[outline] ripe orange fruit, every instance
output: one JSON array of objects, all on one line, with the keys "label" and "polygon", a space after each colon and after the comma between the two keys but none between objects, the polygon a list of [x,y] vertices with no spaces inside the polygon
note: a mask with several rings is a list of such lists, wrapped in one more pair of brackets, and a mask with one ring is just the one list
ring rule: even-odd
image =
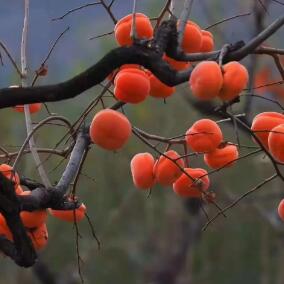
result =
[{"label": "ripe orange fruit", "polygon": [[284,162],[284,124],[280,124],[272,129],[268,136],[268,146],[269,150],[275,159],[280,162]]},{"label": "ripe orange fruit", "polygon": [[229,167],[233,165],[235,160],[239,157],[237,146],[233,145],[226,145],[225,147],[217,148],[213,151],[204,155],[204,162],[210,167],[214,169],[216,169],[224,167]]},{"label": "ripe orange fruit", "polygon": [[90,130],[89,130],[91,141],[96,144],[105,149],[110,150],[117,150],[123,147],[127,142],[131,134],[131,125],[129,121],[126,116],[119,112],[115,111],[111,109],[105,109],[98,112],[94,117],[90,126]]},{"label": "ripe orange fruit", "polygon": [[139,153],[134,156],[131,161],[130,165],[133,181],[135,186],[139,189],[150,189],[155,183],[155,179],[153,171],[155,161],[153,157],[150,153]]},{"label": "ripe orange fruit", "polygon": [[[163,156],[160,156],[158,160],[156,162],[154,168],[154,172],[155,178],[157,182],[164,186],[172,185],[172,184],[182,173],[181,169],[172,161],[173,160],[175,160],[180,167],[184,167],[184,163],[183,159],[181,159],[179,154],[175,151],[174,150],[170,150],[164,153],[167,157]],[[171,160],[169,159],[169,158],[173,159]]]},{"label": "ripe orange fruit", "polygon": [[150,82],[148,77],[146,73],[142,70],[135,68],[125,68],[118,72],[115,78],[114,83],[115,87],[114,92],[115,97],[119,100],[127,103],[131,103],[135,104],[144,101],[149,94],[150,90]]},{"label": "ripe orange fruit", "polygon": [[193,151],[198,152],[210,152],[216,149],[222,141],[223,139],[223,135],[221,130],[217,123],[212,120],[208,119],[203,119],[196,121],[192,126],[192,127],[187,130],[185,139],[188,145]]},{"label": "ripe orange fruit", "polygon": [[201,47],[202,41],[202,35],[200,27],[195,23],[191,21],[188,21],[186,24],[185,28],[184,33],[182,44],[182,48],[185,53],[192,53],[199,52]]},{"label": "ripe orange fruit", "polygon": [[284,199],[282,199],[279,204],[278,207],[278,214],[282,221],[284,221]]},{"label": "ripe orange fruit", "polygon": [[254,117],[252,124],[251,129],[260,140],[265,147],[268,148],[268,137],[271,130],[278,125],[284,123],[284,115],[280,113],[274,112],[263,112]]},{"label": "ripe orange fruit", "polygon": [[50,209],[49,211],[51,215],[57,218],[67,222],[71,222],[74,223],[76,219],[76,222],[80,222],[85,216],[86,210],[86,206],[82,203],[77,209],[73,210],[56,210]]},{"label": "ripe orange fruit", "polygon": [[150,72],[148,73],[151,73],[147,75],[149,75],[150,85],[150,96],[157,98],[166,98],[172,95],[175,91],[175,87],[172,87],[168,86],[160,81],[159,79]]},{"label": "ripe orange fruit", "polygon": [[213,61],[203,61],[196,65],[196,66],[193,70],[190,77],[189,82],[191,90],[193,95],[202,100],[209,100],[214,98],[218,96],[223,85],[223,77],[221,69],[217,63]]},{"label": "ripe orange fruit", "polygon": [[19,185],[17,186],[15,186],[15,191],[17,195],[21,195],[23,192],[23,190],[21,186]]},{"label": "ripe orange fruit", "polygon": [[48,231],[45,222],[38,227],[34,229],[27,232],[32,242],[35,249],[38,250],[42,249],[47,245],[48,239]]},{"label": "ripe orange fruit", "polygon": [[[41,210],[38,210],[30,212],[28,211],[22,211],[20,212],[20,216],[22,220],[23,224],[26,228],[34,228],[38,227],[44,223],[46,221],[47,217],[47,213],[45,209]],[[30,195],[31,193],[31,191],[24,191],[19,195]]]},{"label": "ripe orange fruit", "polygon": [[[201,198],[202,196],[202,192],[208,190],[210,183],[207,171],[203,169],[199,168],[184,168],[184,171],[190,176],[189,178],[184,172],[178,179],[177,179],[173,185],[173,189],[176,194],[183,197],[197,198]],[[196,183],[190,178],[191,176],[194,180],[200,178],[200,181],[196,182]]]},{"label": "ripe orange fruit", "polygon": [[[42,106],[42,104],[40,103],[32,103],[34,104],[29,104],[29,109],[31,114],[40,111],[40,110]],[[12,108],[14,109],[14,110],[18,112],[24,112],[24,105],[18,105]],[[9,86],[9,88],[19,88],[19,86],[17,85],[11,85],[13,86]]]},{"label": "ripe orange fruit", "polygon": [[[32,103],[34,104],[29,104],[29,109],[31,114],[39,112],[41,110],[42,104],[40,103]],[[14,108],[15,111],[20,112],[24,112],[24,105],[16,105]]]},{"label": "ripe orange fruit", "polygon": [[172,68],[177,71],[181,71],[187,69],[191,66],[190,62],[178,61],[174,59],[169,57],[166,55],[164,55],[163,58],[169,65],[171,65]]},{"label": "ripe orange fruit", "polygon": [[200,52],[210,52],[214,50],[214,40],[213,36],[211,32],[205,30],[201,30],[202,35],[202,39],[201,43]]},{"label": "ripe orange fruit", "polygon": [[[133,19],[133,15],[129,14],[118,21],[114,28],[115,38],[117,42],[120,46],[128,46],[132,44],[133,42],[130,36],[132,23]],[[136,27],[136,32],[138,39],[151,39],[153,36],[153,28],[149,19],[147,16],[141,13],[136,13],[135,15]]]},{"label": "ripe orange fruit", "polygon": [[0,167],[0,172],[8,179],[12,180],[15,184],[15,186],[19,185],[20,181],[19,175],[15,172],[11,166],[7,164],[1,164]]},{"label": "ripe orange fruit", "polygon": [[225,101],[231,100],[238,96],[246,86],[248,82],[249,75],[247,69],[243,65],[238,62],[234,61],[233,61],[223,65],[223,85],[221,90],[219,94],[219,98]]},{"label": "ripe orange fruit", "polygon": [[0,235],[1,235],[5,236],[8,240],[13,241],[13,237],[11,232],[9,228],[3,215],[0,212]]}]

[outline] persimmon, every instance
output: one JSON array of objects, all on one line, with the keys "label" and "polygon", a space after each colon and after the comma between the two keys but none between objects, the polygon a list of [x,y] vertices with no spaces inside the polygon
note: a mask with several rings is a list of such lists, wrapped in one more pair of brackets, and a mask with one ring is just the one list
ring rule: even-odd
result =
[{"label": "persimmon", "polygon": [[[41,225],[46,221],[47,217],[47,213],[45,209],[41,210],[36,210],[31,212],[27,211],[22,211],[20,212],[20,216],[24,226],[27,228],[33,228],[37,227]],[[24,196],[25,195],[30,195],[31,193],[31,191],[23,191],[20,195]]]},{"label": "persimmon", "polygon": [[49,212],[51,215],[57,218],[67,222],[72,222],[72,223],[76,221],[76,222],[80,222],[85,216],[86,210],[86,206],[82,203],[78,208],[73,210],[56,210],[50,209]]},{"label": "persimmon", "polygon": [[4,235],[8,240],[13,241],[13,237],[12,233],[9,228],[3,215],[0,212],[0,235]]},{"label": "persimmon", "polygon": [[[173,185],[173,189],[176,194],[183,197],[197,198],[201,198],[202,196],[202,192],[208,190],[210,183],[210,182],[207,171],[203,169],[199,168],[184,168],[184,170],[188,175],[184,173],[177,179]],[[201,179],[197,181],[198,177],[199,178]]]},{"label": "persimmon", "polygon": [[254,133],[260,140],[264,147],[268,148],[268,140],[269,132],[275,127],[280,124],[284,124],[284,115],[280,113],[276,112],[263,112],[254,117],[252,124],[251,129]]},{"label": "persimmon", "polygon": [[216,62],[212,61],[203,61],[196,65],[196,66],[193,70],[190,77],[189,81],[190,87],[192,91],[192,94],[201,100],[209,100],[214,98],[218,96],[220,92],[223,85],[223,77],[220,66]]},{"label": "persimmon", "polygon": [[[177,166],[177,164],[181,167],[183,168],[184,167],[184,163],[183,159],[181,159],[179,154],[175,151],[174,150],[170,150],[164,153],[165,156],[160,156],[158,160],[156,162],[154,168],[154,173],[156,181],[160,184],[164,186],[168,186],[173,184],[173,183],[182,173],[181,169]],[[172,160],[176,160],[176,165]]]},{"label": "persimmon", "polygon": [[[40,103],[32,103],[34,104],[29,104],[29,109],[31,114],[35,113],[41,110],[42,104]],[[24,110],[24,105],[16,105],[13,109],[18,112],[22,112],[23,114]],[[17,85],[13,85],[9,86],[9,88],[19,88],[19,86]]]},{"label": "persimmon", "polygon": [[171,67],[177,71],[181,71],[187,69],[191,66],[190,62],[180,61],[174,60],[176,59],[171,58],[166,55],[164,55],[163,58]]},{"label": "persimmon", "polygon": [[[114,29],[115,38],[117,42],[120,46],[128,46],[132,44],[133,42],[130,35],[133,19],[133,15],[129,14],[118,21]],[[140,39],[151,39],[153,36],[153,28],[149,18],[145,15],[141,13],[137,13],[135,14],[136,30],[137,38]]]},{"label": "persimmon", "polygon": [[201,47],[202,41],[202,35],[200,27],[195,23],[191,21],[187,21],[186,26],[185,24],[184,34],[182,42],[182,48],[185,53],[192,53],[199,52]]},{"label": "persimmon", "polygon": [[150,83],[150,96],[157,98],[166,98],[172,95],[175,91],[175,87],[172,87],[168,86],[160,81],[158,78],[151,73],[149,74],[148,72]]},{"label": "persimmon", "polygon": [[238,62],[234,61],[233,61],[223,65],[223,83],[222,88],[219,94],[219,98],[225,101],[231,100],[237,97],[247,85],[249,77],[248,72],[245,66],[244,66]]},{"label": "persimmon", "polygon": [[[36,113],[40,111],[42,107],[42,103],[32,103],[34,104],[29,104],[29,109],[31,114]],[[20,112],[24,112],[24,105],[16,105],[14,108],[15,111]]]},{"label": "persimmon", "polygon": [[15,188],[15,191],[17,195],[20,195],[24,192],[21,186],[19,185],[18,184]]},{"label": "persimmon", "polygon": [[211,152],[204,154],[204,162],[210,167],[214,169],[216,169],[224,167],[229,167],[233,165],[235,160],[237,159],[239,155],[237,147],[234,145],[226,145],[226,146],[218,148]]},{"label": "persimmon", "polygon": [[15,172],[11,166],[7,164],[1,164],[0,167],[0,172],[8,179],[12,180],[15,184],[15,186],[19,185],[20,181],[19,175]]},{"label": "persimmon", "polygon": [[280,162],[284,162],[284,124],[280,124],[272,129],[268,136],[268,147],[270,152],[276,160]]},{"label": "persimmon", "polygon": [[109,81],[113,81],[115,78],[115,77],[119,71],[120,70],[128,68],[141,69],[141,66],[137,64],[125,64],[120,67],[120,68],[113,71],[107,76],[107,78]]},{"label": "persimmon", "polygon": [[221,130],[217,123],[212,120],[208,119],[202,119],[197,121],[187,130],[185,139],[187,143],[187,144],[193,151],[198,152],[209,152],[215,150],[223,140],[223,135]]},{"label": "persimmon", "polygon": [[98,112],[94,117],[91,123],[89,132],[90,134],[91,141],[96,144],[105,149],[110,150],[117,150],[121,148],[125,145],[129,138],[131,134],[131,125],[129,121],[126,116],[119,112],[111,109],[105,109]]},{"label": "persimmon", "polygon": [[282,221],[284,221],[284,199],[282,199],[279,204],[278,207],[278,214]]},{"label": "persimmon", "polygon": [[200,52],[208,52],[213,51],[214,47],[214,40],[213,36],[211,32],[205,30],[201,30],[202,38],[200,50]]},{"label": "persimmon", "polygon": [[[268,92],[273,92],[275,91],[274,88],[277,85],[273,86],[274,85],[269,86],[265,86],[265,85],[269,84],[272,80],[271,79],[271,73],[272,73],[269,67],[266,66],[257,72],[256,73],[254,76],[254,81],[253,88],[256,88],[257,90],[257,94],[259,95],[263,95]],[[263,87],[259,88],[260,86],[264,86]]]},{"label": "persimmon", "polygon": [[47,245],[48,239],[48,232],[47,227],[45,223],[42,224],[36,228],[29,231],[27,233],[29,236],[35,249],[37,250],[41,250],[42,249]]},{"label": "persimmon", "polygon": [[127,103],[131,103],[135,104],[144,101],[150,92],[150,82],[148,77],[146,73],[142,70],[135,68],[125,68],[118,72],[115,78],[114,83],[115,87],[114,92],[115,97],[119,100]]},{"label": "persimmon", "polygon": [[135,186],[139,189],[150,189],[155,183],[155,179],[153,170],[155,162],[154,158],[153,157],[150,153],[137,153],[132,159],[130,165],[133,181]]}]

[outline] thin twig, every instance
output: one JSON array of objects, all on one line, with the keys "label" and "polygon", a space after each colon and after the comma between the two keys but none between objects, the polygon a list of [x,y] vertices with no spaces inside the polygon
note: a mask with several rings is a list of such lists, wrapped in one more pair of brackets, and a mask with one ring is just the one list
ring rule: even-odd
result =
[{"label": "thin twig", "polygon": [[205,225],[202,230],[205,231],[211,223],[215,221],[222,213],[224,213],[230,209],[235,206],[244,198],[261,188],[266,184],[268,183],[277,177],[278,175],[275,173],[270,177],[264,180],[260,183],[239,197],[234,201],[227,206],[220,212],[216,213],[216,215],[208,221]]},{"label": "thin twig", "polygon": [[208,30],[220,24],[234,19],[245,16],[248,16],[252,14],[251,12],[247,12],[249,13],[244,13],[236,15],[223,19],[219,21],[204,28],[204,30]]},{"label": "thin twig", "polygon": [[[20,69],[17,65],[15,61],[11,55],[8,49],[3,42],[0,41],[0,45],[7,56],[11,62],[13,66],[19,75],[21,79],[22,77],[22,73]],[[3,66],[2,58],[1,56],[1,61]]]},{"label": "thin twig", "polygon": [[[67,27],[57,38],[51,47],[47,55],[41,64],[41,66],[45,66],[46,63],[50,57],[55,47],[59,41],[62,36],[68,31],[70,30],[70,27]],[[37,71],[35,76],[36,77],[34,77],[31,85],[34,86],[39,76],[39,74]]]},{"label": "thin twig", "polygon": [[100,1],[96,1],[98,2],[89,3],[78,7],[70,10],[66,12],[66,13],[59,17],[55,18],[52,19],[52,21],[62,20],[64,18],[68,15],[74,12],[82,9],[87,7],[101,4],[101,2]]}]

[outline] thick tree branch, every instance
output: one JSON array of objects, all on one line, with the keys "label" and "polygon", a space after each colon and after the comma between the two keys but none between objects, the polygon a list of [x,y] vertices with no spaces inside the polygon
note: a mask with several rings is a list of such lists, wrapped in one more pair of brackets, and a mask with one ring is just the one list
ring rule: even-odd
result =
[{"label": "thick tree branch", "polygon": [[[143,66],[148,69],[164,83],[170,86],[175,86],[187,81],[191,73],[191,70],[177,72],[170,67],[166,62],[162,60],[162,55],[165,51],[169,55],[178,60],[185,61],[193,61],[209,59],[216,59],[220,51],[205,53],[184,54],[177,52],[177,39],[176,22],[174,19],[163,22],[157,31],[154,40],[147,42],[141,42],[129,47],[120,47],[112,50],[94,65],[71,79],[61,83],[45,86],[21,88],[10,88],[0,89],[0,108],[10,107],[19,104],[26,104],[38,102],[46,102],[57,101],[74,98],[90,88],[100,83],[114,70],[125,64],[138,64]],[[223,61],[240,60],[249,54],[254,53],[258,46],[276,31],[284,25],[284,15],[275,21],[258,35],[246,44],[239,42],[233,45]]]}]

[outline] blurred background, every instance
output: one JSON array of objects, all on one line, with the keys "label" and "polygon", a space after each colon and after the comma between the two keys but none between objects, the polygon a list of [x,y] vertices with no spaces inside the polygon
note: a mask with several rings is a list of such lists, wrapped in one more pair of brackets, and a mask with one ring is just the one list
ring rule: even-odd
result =
[{"label": "blurred background", "polygon": [[[79,224],[80,233],[79,244],[80,254],[83,261],[81,268],[85,283],[108,283],[207,284],[238,283],[284,284],[284,226],[277,217],[276,209],[283,196],[283,184],[277,179],[242,201],[234,208],[227,212],[227,218],[220,217],[203,232],[202,228],[207,220],[203,211],[193,202],[176,197],[171,188],[154,187],[150,196],[146,193],[138,190],[133,186],[129,165],[132,156],[139,152],[152,152],[149,148],[133,136],[127,146],[117,153],[110,152],[92,147],[82,171],[76,193],[85,204],[102,246],[99,251],[86,219]],[[89,2],[80,0],[59,1],[53,0],[30,1],[30,20],[28,40],[28,65],[30,82],[57,36],[69,25],[70,30],[62,37],[48,61],[48,76],[39,79],[37,84],[53,84],[67,79],[79,73],[98,61],[107,51],[117,47],[112,34],[92,40],[89,38],[113,31],[114,23],[101,5],[91,6],[73,13],[58,21],[51,21],[70,10]],[[269,0],[249,1],[200,0],[194,2],[190,18],[204,28],[225,18],[246,13],[251,15],[242,16],[215,26],[210,29],[215,38],[216,50],[226,43],[233,43],[239,40],[247,41],[274,20],[284,14],[284,4]],[[48,283],[68,284],[81,282],[77,272],[76,232],[73,225],[58,220],[50,216],[48,220],[49,238],[48,246],[40,254],[40,261],[34,268],[26,269],[17,267],[9,258],[1,257],[0,283],[10,284],[19,283],[44,283],[40,279],[45,271],[51,278]],[[151,98],[138,105],[125,107],[125,112],[134,125],[151,133],[169,137],[184,133],[196,120],[206,117],[216,120],[221,118],[207,114],[205,106],[194,103],[187,83],[177,87],[177,93],[165,102]],[[240,161],[233,167],[221,171],[211,176],[211,189],[216,192],[218,204],[224,207],[273,173],[273,167],[261,153]],[[0,2],[0,41],[4,43],[20,66],[20,45],[23,17],[23,0]],[[11,151],[18,151],[26,136],[23,114],[14,112],[11,108],[0,111],[1,134],[0,144]],[[250,88],[281,80],[272,58],[268,56],[251,56],[241,62],[249,68],[251,76]],[[103,90],[98,86],[71,100],[48,104],[49,111],[65,116],[73,123],[92,100]],[[237,114],[245,111],[249,120],[257,113],[270,110],[281,111],[274,104],[256,98],[252,100],[245,99],[232,111]],[[54,147],[64,134],[61,127],[48,125],[35,136],[38,147]],[[0,88],[21,83],[18,76],[1,49],[4,65],[0,67]],[[56,183],[67,163],[60,158],[41,155],[52,182]],[[166,0],[142,0],[137,2],[137,11],[142,12],[153,18],[158,16]],[[39,180],[32,158],[27,154],[21,160],[19,168],[20,174]],[[116,0],[112,7],[112,12],[117,19],[131,13],[133,0]],[[273,87],[253,90],[253,93],[282,101],[284,97],[284,90],[282,84]],[[283,27],[265,43],[270,46],[284,49],[283,40],[284,32]],[[222,123],[222,129],[227,141],[237,142],[231,123]],[[206,168],[201,157],[191,157],[190,166]],[[252,138],[239,129],[241,143],[253,145]],[[35,123],[49,115],[44,107],[40,113],[32,115]],[[217,212],[214,205],[203,205],[209,216],[213,217]],[[177,16],[182,9],[183,1],[175,1]],[[99,107],[86,118],[88,124]],[[104,100],[108,106],[113,100]]]}]

